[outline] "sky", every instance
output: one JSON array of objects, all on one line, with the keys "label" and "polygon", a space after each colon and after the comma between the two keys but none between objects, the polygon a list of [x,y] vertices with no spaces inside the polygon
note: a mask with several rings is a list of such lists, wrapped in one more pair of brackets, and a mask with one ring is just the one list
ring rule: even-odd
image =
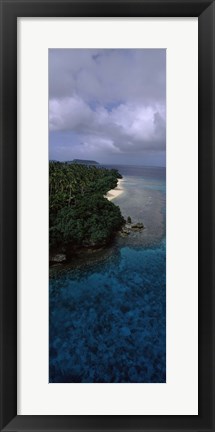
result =
[{"label": "sky", "polygon": [[166,162],[166,50],[162,49],[49,49],[49,156],[50,160],[66,161],[76,159],[89,159],[105,164],[118,164],[164,166]]}]

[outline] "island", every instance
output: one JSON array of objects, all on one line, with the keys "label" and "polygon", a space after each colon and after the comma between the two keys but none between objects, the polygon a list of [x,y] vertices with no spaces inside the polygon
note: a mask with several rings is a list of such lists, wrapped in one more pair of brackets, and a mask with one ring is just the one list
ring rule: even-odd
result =
[{"label": "island", "polygon": [[84,165],[99,165],[99,163],[97,161],[91,160],[77,159],[75,159],[71,161],[67,161],[68,164],[77,164],[81,165],[79,164]]},{"label": "island", "polygon": [[125,223],[119,207],[105,197],[108,192],[117,187],[118,180],[123,178],[117,169],[108,169],[88,164],[50,161],[49,166],[49,233],[50,259],[52,262],[52,257],[57,255],[60,261],[69,260],[81,250],[90,248],[96,249],[107,246],[113,239],[116,234],[121,230]]}]

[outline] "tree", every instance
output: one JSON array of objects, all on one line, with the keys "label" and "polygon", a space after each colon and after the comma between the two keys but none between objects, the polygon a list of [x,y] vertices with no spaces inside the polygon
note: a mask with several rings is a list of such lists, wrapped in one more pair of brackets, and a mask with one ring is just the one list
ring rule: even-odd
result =
[{"label": "tree", "polygon": [[50,249],[60,248],[98,247],[106,245],[125,222],[118,207],[104,197],[108,190],[116,187],[118,179],[121,176],[117,170],[109,170],[92,166],[54,162],[50,162],[49,171],[49,190],[50,188],[49,199],[50,203],[49,210],[50,244]]}]

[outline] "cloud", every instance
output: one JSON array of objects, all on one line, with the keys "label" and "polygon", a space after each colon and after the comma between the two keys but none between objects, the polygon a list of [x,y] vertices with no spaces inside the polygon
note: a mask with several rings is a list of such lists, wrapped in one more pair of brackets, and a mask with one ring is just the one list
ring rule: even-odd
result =
[{"label": "cloud", "polygon": [[96,100],[102,104],[106,104],[116,100],[123,102],[130,101],[141,101],[145,104],[158,100],[165,100],[165,81],[166,77],[165,68],[165,50],[157,49],[143,49],[135,50],[119,49],[115,50],[69,49],[49,49],[49,93],[50,99],[55,98],[60,98],[78,95],[85,101]]},{"label": "cloud", "polygon": [[76,96],[59,100],[50,100],[49,115],[50,130],[57,131],[57,130],[72,131],[80,134],[80,140],[102,145],[102,143],[108,142],[112,142],[112,152],[117,149],[121,151],[152,149],[156,148],[165,149],[165,107],[157,105],[145,107],[138,104],[121,104],[110,111],[106,109],[102,106],[98,106],[96,110],[92,110],[83,100]]},{"label": "cloud", "polygon": [[74,98],[54,99],[51,100],[49,106],[49,122],[50,130],[82,130],[87,127],[87,125],[91,123],[93,114],[91,110],[85,102],[78,97],[72,97]]},{"label": "cloud", "polygon": [[[117,155],[134,154],[138,152],[165,152],[166,135],[166,91],[165,50],[148,49],[138,50],[128,50],[118,49],[110,50],[74,49],[50,49],[49,54],[49,127],[52,137],[59,132],[66,132],[76,137],[76,141],[71,140],[71,145],[77,152],[77,156],[86,153],[105,155]],[[57,147],[59,154],[60,142]],[[62,152],[65,150],[62,143]],[[52,139],[49,144],[52,146]]]}]

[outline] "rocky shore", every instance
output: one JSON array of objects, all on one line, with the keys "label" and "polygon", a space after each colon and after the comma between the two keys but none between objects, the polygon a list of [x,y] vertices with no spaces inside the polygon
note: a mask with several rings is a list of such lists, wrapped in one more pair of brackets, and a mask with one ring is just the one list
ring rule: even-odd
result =
[{"label": "rocky shore", "polygon": [[120,236],[122,237],[126,237],[131,234],[129,233],[136,232],[142,232],[145,227],[143,223],[142,222],[134,223],[129,223],[127,222],[122,228],[120,232]]},{"label": "rocky shore", "polygon": [[[104,245],[95,245],[77,248],[73,249],[72,244],[68,254],[68,250],[66,251],[57,251],[54,253],[50,254],[49,261],[51,265],[62,264],[71,261],[71,259],[76,259],[82,257],[88,257],[91,255],[97,255],[106,249],[111,245],[109,244]],[[119,236],[124,238],[133,233],[141,232],[146,228],[142,222],[132,223],[126,222],[119,232]]]}]

